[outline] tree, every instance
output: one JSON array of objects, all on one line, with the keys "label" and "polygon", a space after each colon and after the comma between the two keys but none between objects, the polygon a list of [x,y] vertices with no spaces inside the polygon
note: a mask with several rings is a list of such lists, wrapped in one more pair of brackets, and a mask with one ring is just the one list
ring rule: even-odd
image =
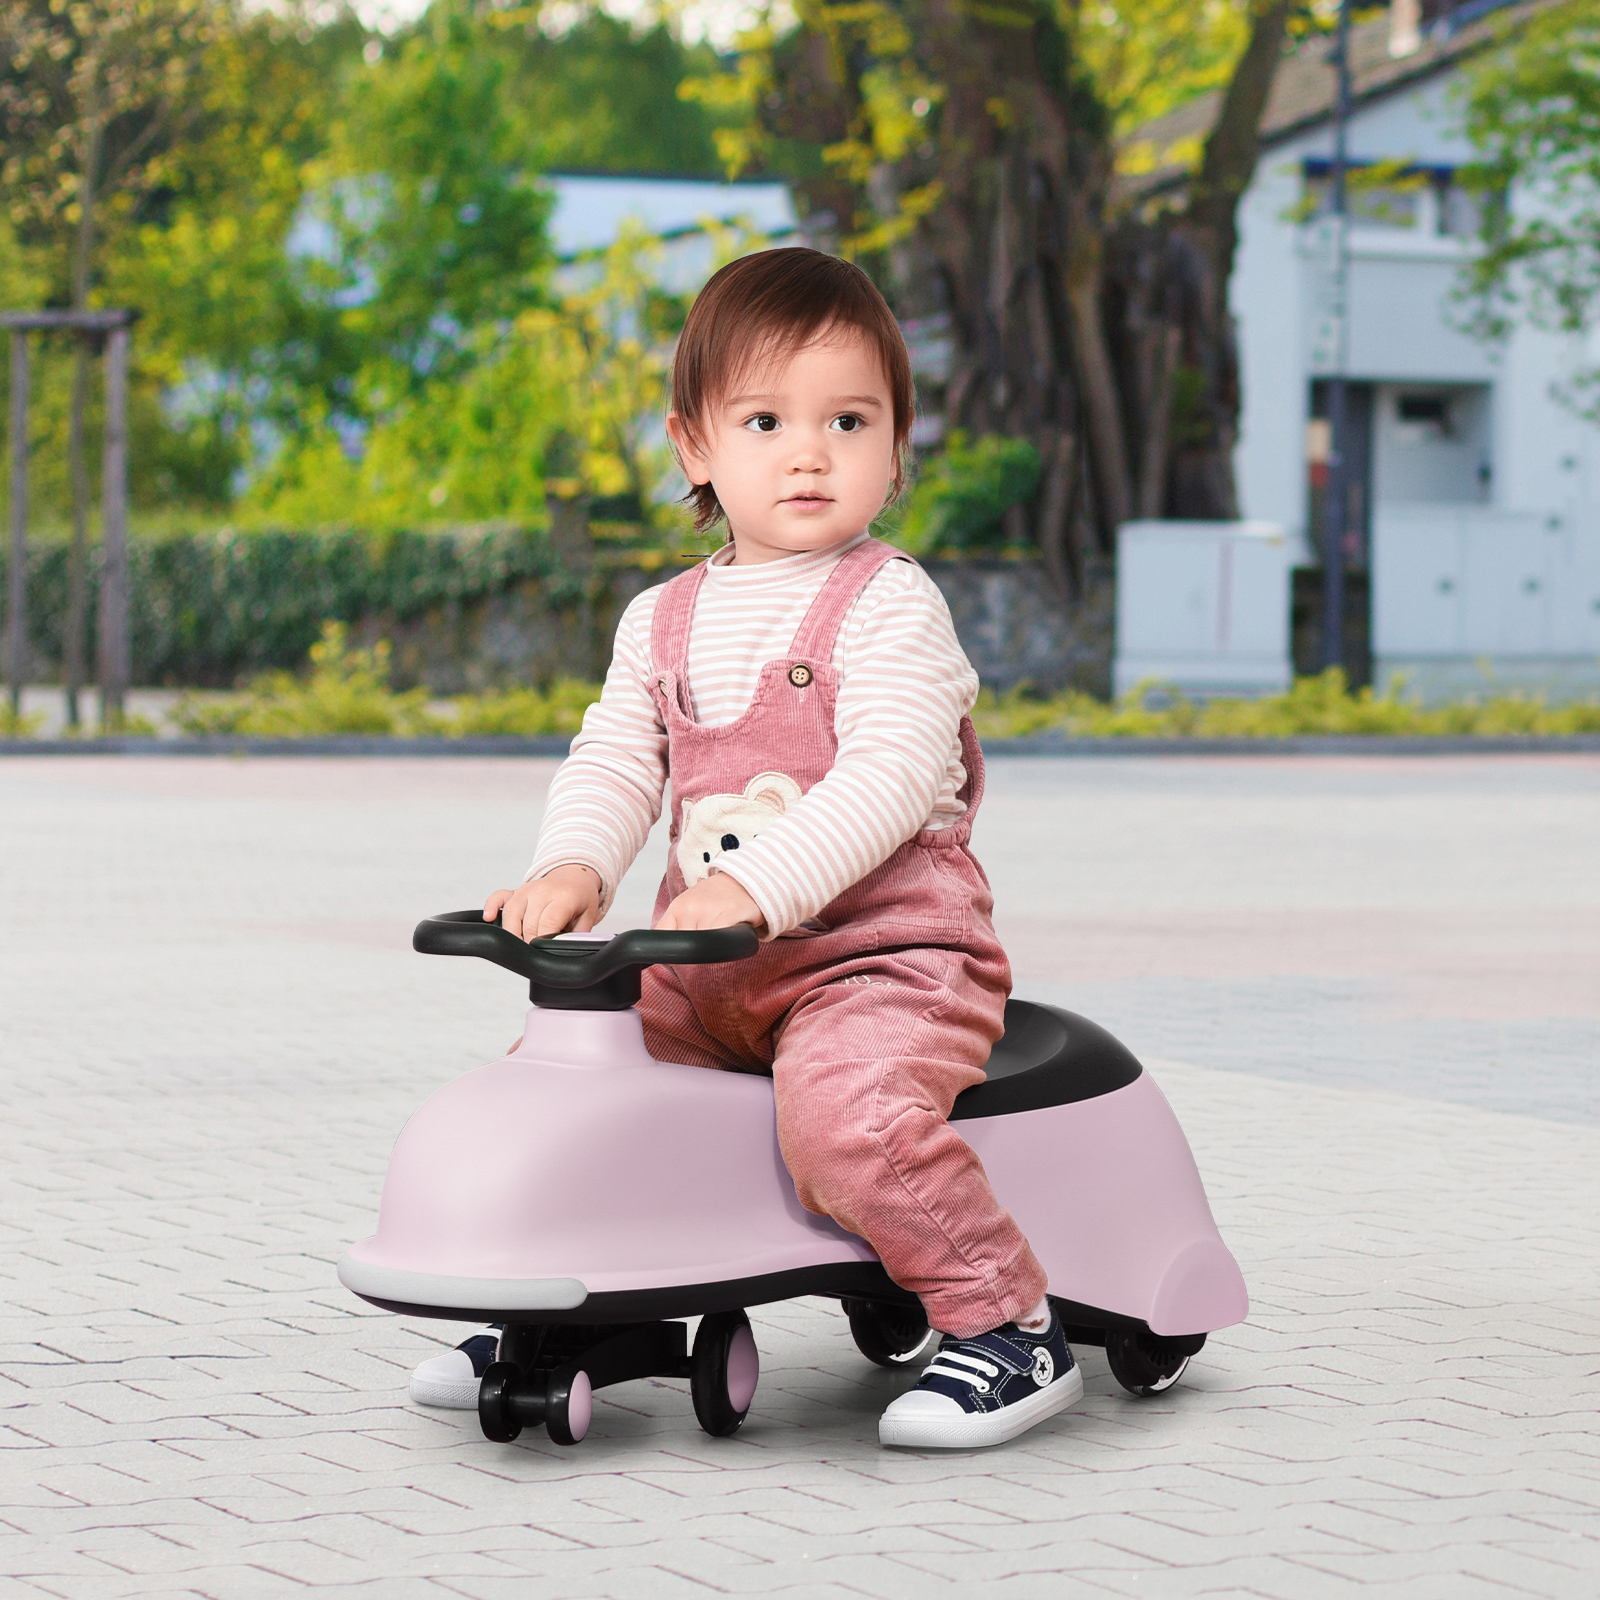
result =
[{"label": "tree", "polygon": [[[802,0],[794,33],[755,35],[739,69],[694,89],[712,104],[747,106],[747,129],[719,136],[729,165],[771,162],[792,172],[812,224],[831,223],[839,248],[872,264],[903,314],[947,313],[953,350],[944,406],[947,430],[973,436],[998,433],[1031,441],[1043,463],[1039,489],[1024,520],[1063,593],[1075,589],[1082,555],[1077,533],[1089,520],[1103,543],[1141,501],[1141,479],[1166,484],[1164,440],[1139,426],[1146,398],[1129,380],[1107,268],[1132,269],[1107,253],[1119,218],[1118,136],[1187,96],[1228,83],[1187,208],[1187,255],[1201,277],[1194,358],[1206,381],[1202,405],[1220,417],[1209,447],[1220,484],[1203,515],[1231,513],[1230,419],[1238,410],[1226,292],[1233,251],[1232,212],[1253,171],[1257,131],[1295,0],[1126,0],[1118,7],[1063,0],[1013,0],[981,8],[950,0]],[[1142,242],[1172,256],[1169,232],[1147,230]],[[1175,295],[1156,296],[1167,322],[1182,312]],[[1174,361],[1154,387],[1171,386]]]},{"label": "tree", "polygon": [[202,77],[199,115],[164,164],[164,185],[128,231],[108,242],[103,273],[106,296],[141,310],[138,374],[146,390],[146,424],[134,460],[134,496],[148,506],[181,504],[222,511],[232,499],[235,478],[251,459],[251,435],[294,433],[308,396],[330,391],[337,377],[360,366],[340,322],[341,310],[307,288],[308,269],[291,248],[298,219],[324,172],[346,84],[367,74],[361,53],[370,36],[347,11],[314,25],[292,5],[253,11],[215,34]]},{"label": "tree", "polygon": [[325,303],[342,308],[341,324],[375,356],[391,365],[395,380],[413,386],[466,358],[466,333],[483,322],[512,316],[540,300],[540,273],[549,260],[545,227],[552,199],[531,169],[508,107],[505,62],[484,46],[480,26],[466,9],[436,0],[421,30],[374,63],[364,80],[353,86],[335,135],[320,197],[338,241]]},{"label": "tree", "polygon": [[717,170],[711,119],[700,106],[678,97],[678,87],[690,73],[714,70],[716,60],[709,46],[686,47],[662,21],[640,29],[589,4],[572,21],[563,7],[563,27],[556,27],[550,6],[488,9],[482,15],[492,31],[487,42],[505,58],[508,109],[532,169],[707,174]]},{"label": "tree", "polygon": [[[1483,199],[1483,251],[1466,270],[1463,291],[1475,304],[1474,326],[1485,337],[1504,338],[1520,320],[1543,329],[1580,334],[1600,323],[1600,16],[1591,0],[1570,0],[1502,27],[1496,46],[1469,70],[1465,94],[1466,130],[1483,157],[1466,175]],[[1576,373],[1571,396],[1586,416],[1600,421],[1600,365],[1592,364]]]},{"label": "tree", "polygon": [[1260,125],[1296,6],[1293,0],[1253,0],[1248,34],[1223,91],[1193,174],[1179,192],[1151,214],[1126,206],[1112,231],[1107,306],[1118,363],[1122,413],[1132,448],[1129,479],[1131,510],[1143,517],[1233,518],[1239,515],[1232,468],[1241,401],[1237,342],[1227,298],[1238,242],[1236,209],[1256,170]]},{"label": "tree", "polygon": [[441,5],[405,36],[386,42],[368,34],[347,12],[314,27],[300,13],[257,12],[214,44],[201,124],[170,172],[166,201],[113,263],[112,277],[130,303],[148,307],[145,349],[171,394],[183,397],[182,431],[197,452],[208,443],[230,500],[234,478],[268,474],[263,493],[294,479],[316,458],[327,492],[311,494],[326,520],[334,482],[345,482],[371,431],[431,385],[461,380],[492,351],[493,331],[544,299],[548,259],[544,222],[550,205],[511,113],[510,62],[497,34],[464,8]]},{"label": "tree", "polygon": [[[360,459],[352,459],[325,420],[288,447],[253,486],[242,509],[247,521],[311,525],[353,521],[367,528],[405,528],[440,520],[545,519],[547,496],[612,503],[616,520],[649,521],[652,501],[672,462],[658,427],[665,405],[671,343],[687,312],[687,301],[658,289],[659,245],[647,235],[627,229],[591,267],[591,281],[545,304],[473,330],[468,363],[408,390],[394,388],[373,408]],[[744,243],[730,234],[723,253]]]},{"label": "tree", "polygon": [[[70,4],[12,0],[0,15],[6,66],[0,77],[0,125],[5,129],[7,152],[0,176],[12,221],[25,240],[31,235],[43,242],[69,306],[87,309],[107,231],[127,222],[163,180],[164,161],[197,108],[196,88],[205,53],[220,19],[213,0],[75,0]],[[83,442],[91,357],[88,338],[79,338],[73,384],[69,447],[73,496],[73,542],[66,637],[68,718],[79,721],[78,694],[84,679],[89,477]]]}]

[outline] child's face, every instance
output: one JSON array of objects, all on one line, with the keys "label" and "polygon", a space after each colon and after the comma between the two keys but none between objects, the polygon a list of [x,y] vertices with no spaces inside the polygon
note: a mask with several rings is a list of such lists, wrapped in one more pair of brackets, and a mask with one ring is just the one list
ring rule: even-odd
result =
[{"label": "child's face", "polygon": [[883,506],[891,486],[895,457],[892,394],[878,358],[861,336],[848,332],[802,348],[786,364],[757,367],[700,422],[698,442],[690,437],[676,414],[668,416],[668,429],[691,481],[711,483],[727,516],[736,546],[735,564],[755,564],[828,547],[861,532]]}]

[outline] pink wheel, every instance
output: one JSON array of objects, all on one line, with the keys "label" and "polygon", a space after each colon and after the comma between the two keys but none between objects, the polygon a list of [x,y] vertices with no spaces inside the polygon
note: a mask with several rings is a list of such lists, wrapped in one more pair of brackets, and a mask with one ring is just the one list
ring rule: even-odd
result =
[{"label": "pink wheel", "polygon": [[546,1427],[551,1440],[562,1445],[572,1445],[581,1441],[588,1431],[592,1416],[592,1389],[588,1374],[580,1368],[569,1367],[552,1374],[546,1396]]}]

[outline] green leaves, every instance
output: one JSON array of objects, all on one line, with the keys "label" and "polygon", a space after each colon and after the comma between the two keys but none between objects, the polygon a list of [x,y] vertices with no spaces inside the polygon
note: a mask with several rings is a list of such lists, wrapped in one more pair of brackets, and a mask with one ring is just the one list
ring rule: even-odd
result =
[{"label": "green leaves", "polygon": [[[1461,297],[1471,302],[1470,325],[1483,337],[1504,337],[1520,321],[1562,332],[1583,332],[1600,321],[1600,16],[1591,0],[1570,0],[1502,29],[1498,45],[1469,72],[1464,98],[1466,128],[1483,159],[1462,176],[1484,196],[1484,251],[1465,271]],[[1600,421],[1600,366],[1578,373],[1571,394],[1585,414]]]},{"label": "green leaves", "polygon": [[452,365],[417,382],[394,362],[373,360],[356,375],[349,407],[370,421],[357,459],[349,453],[328,414],[312,421],[251,488],[240,510],[248,523],[311,526],[348,523],[379,529],[502,519],[544,524],[547,493],[607,500],[626,495],[653,521],[671,517],[651,504],[672,463],[658,424],[665,407],[671,344],[686,306],[656,287],[659,246],[647,234],[628,228],[604,254],[581,265],[588,282],[547,305],[474,329],[461,341]]},{"label": "green leaves", "polygon": [[[135,682],[228,685],[247,674],[303,661],[328,620],[347,622],[372,617],[402,621],[454,603],[467,602],[536,581],[555,605],[578,599],[582,587],[559,565],[541,532],[517,525],[422,533],[403,531],[375,534],[347,529],[317,533],[280,531],[199,533],[133,541],[130,548],[134,674]],[[40,660],[60,659],[66,583],[66,546],[36,546],[30,557],[30,644]]]},{"label": "green leaves", "polygon": [[1029,442],[989,434],[971,442],[958,431],[950,436],[945,449],[922,467],[895,540],[914,554],[969,553],[997,549],[1008,543],[1004,523],[1007,510],[1031,500],[1038,487],[1041,465],[1039,451]]},{"label": "green leaves", "polygon": [[186,734],[291,738],[344,735],[425,736],[509,736],[572,735],[580,729],[586,708],[600,697],[600,685],[559,679],[544,693],[528,687],[454,698],[447,709],[430,706],[425,688],[396,693],[388,683],[390,648],[386,639],[365,650],[351,645],[344,625],[329,621],[310,651],[310,669],[301,677],[282,671],[259,676],[239,695],[224,697],[184,696],[171,715],[176,726]]},{"label": "green leaves", "polygon": [[[552,200],[540,174],[548,168],[710,170],[712,117],[676,93],[692,61],[713,61],[709,47],[685,48],[663,25],[641,31],[583,4],[560,32],[540,12],[436,0],[416,25],[385,41],[368,34],[350,10],[293,0],[9,0],[0,17],[10,54],[0,84],[0,288],[7,305],[59,304],[70,295],[78,130],[69,78],[100,38],[101,86],[112,84],[108,40],[137,38],[171,106],[106,210],[90,297],[142,312],[134,342],[132,489],[137,510],[235,509],[239,522],[398,527],[512,516],[542,522],[548,478],[573,476],[587,493],[649,499],[666,457],[641,421],[660,406],[662,355],[684,307],[640,280],[651,248],[635,239],[621,261],[594,262],[555,292],[547,226]],[[65,512],[63,377],[56,350],[37,346],[34,475],[37,522],[52,523]],[[105,125],[108,162],[145,126],[125,115]],[[545,460],[553,440],[578,440],[574,471]]]},{"label": "green leaves", "polygon": [[1515,694],[1488,695],[1430,709],[1405,700],[1400,683],[1380,695],[1368,687],[1352,693],[1342,669],[1334,668],[1319,675],[1298,678],[1286,692],[1248,700],[1220,698],[1197,704],[1155,680],[1137,685],[1114,703],[1102,702],[1085,693],[1071,690],[1046,698],[1031,695],[1025,685],[999,695],[985,690],[972,714],[977,731],[985,740],[1046,735],[1110,738],[1250,738],[1266,740],[1310,735],[1447,736],[1564,735],[1600,730],[1600,701],[1548,706],[1541,697]]},{"label": "green leaves", "polygon": [[552,200],[531,170],[508,109],[505,63],[480,44],[477,27],[463,13],[435,6],[428,30],[406,41],[395,60],[384,55],[353,88],[327,164],[324,198],[338,241],[339,286],[330,299],[344,307],[343,324],[416,384],[459,367],[467,354],[471,330],[540,303],[542,270],[550,258],[544,231]]}]

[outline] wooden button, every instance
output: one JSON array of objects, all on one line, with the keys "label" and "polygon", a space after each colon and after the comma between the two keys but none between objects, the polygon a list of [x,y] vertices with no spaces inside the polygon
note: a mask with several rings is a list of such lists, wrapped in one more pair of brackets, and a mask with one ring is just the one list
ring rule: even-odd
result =
[{"label": "wooden button", "polygon": [[791,683],[798,688],[805,688],[812,682],[813,674],[809,666],[802,664],[797,664],[790,669],[788,676]]}]

